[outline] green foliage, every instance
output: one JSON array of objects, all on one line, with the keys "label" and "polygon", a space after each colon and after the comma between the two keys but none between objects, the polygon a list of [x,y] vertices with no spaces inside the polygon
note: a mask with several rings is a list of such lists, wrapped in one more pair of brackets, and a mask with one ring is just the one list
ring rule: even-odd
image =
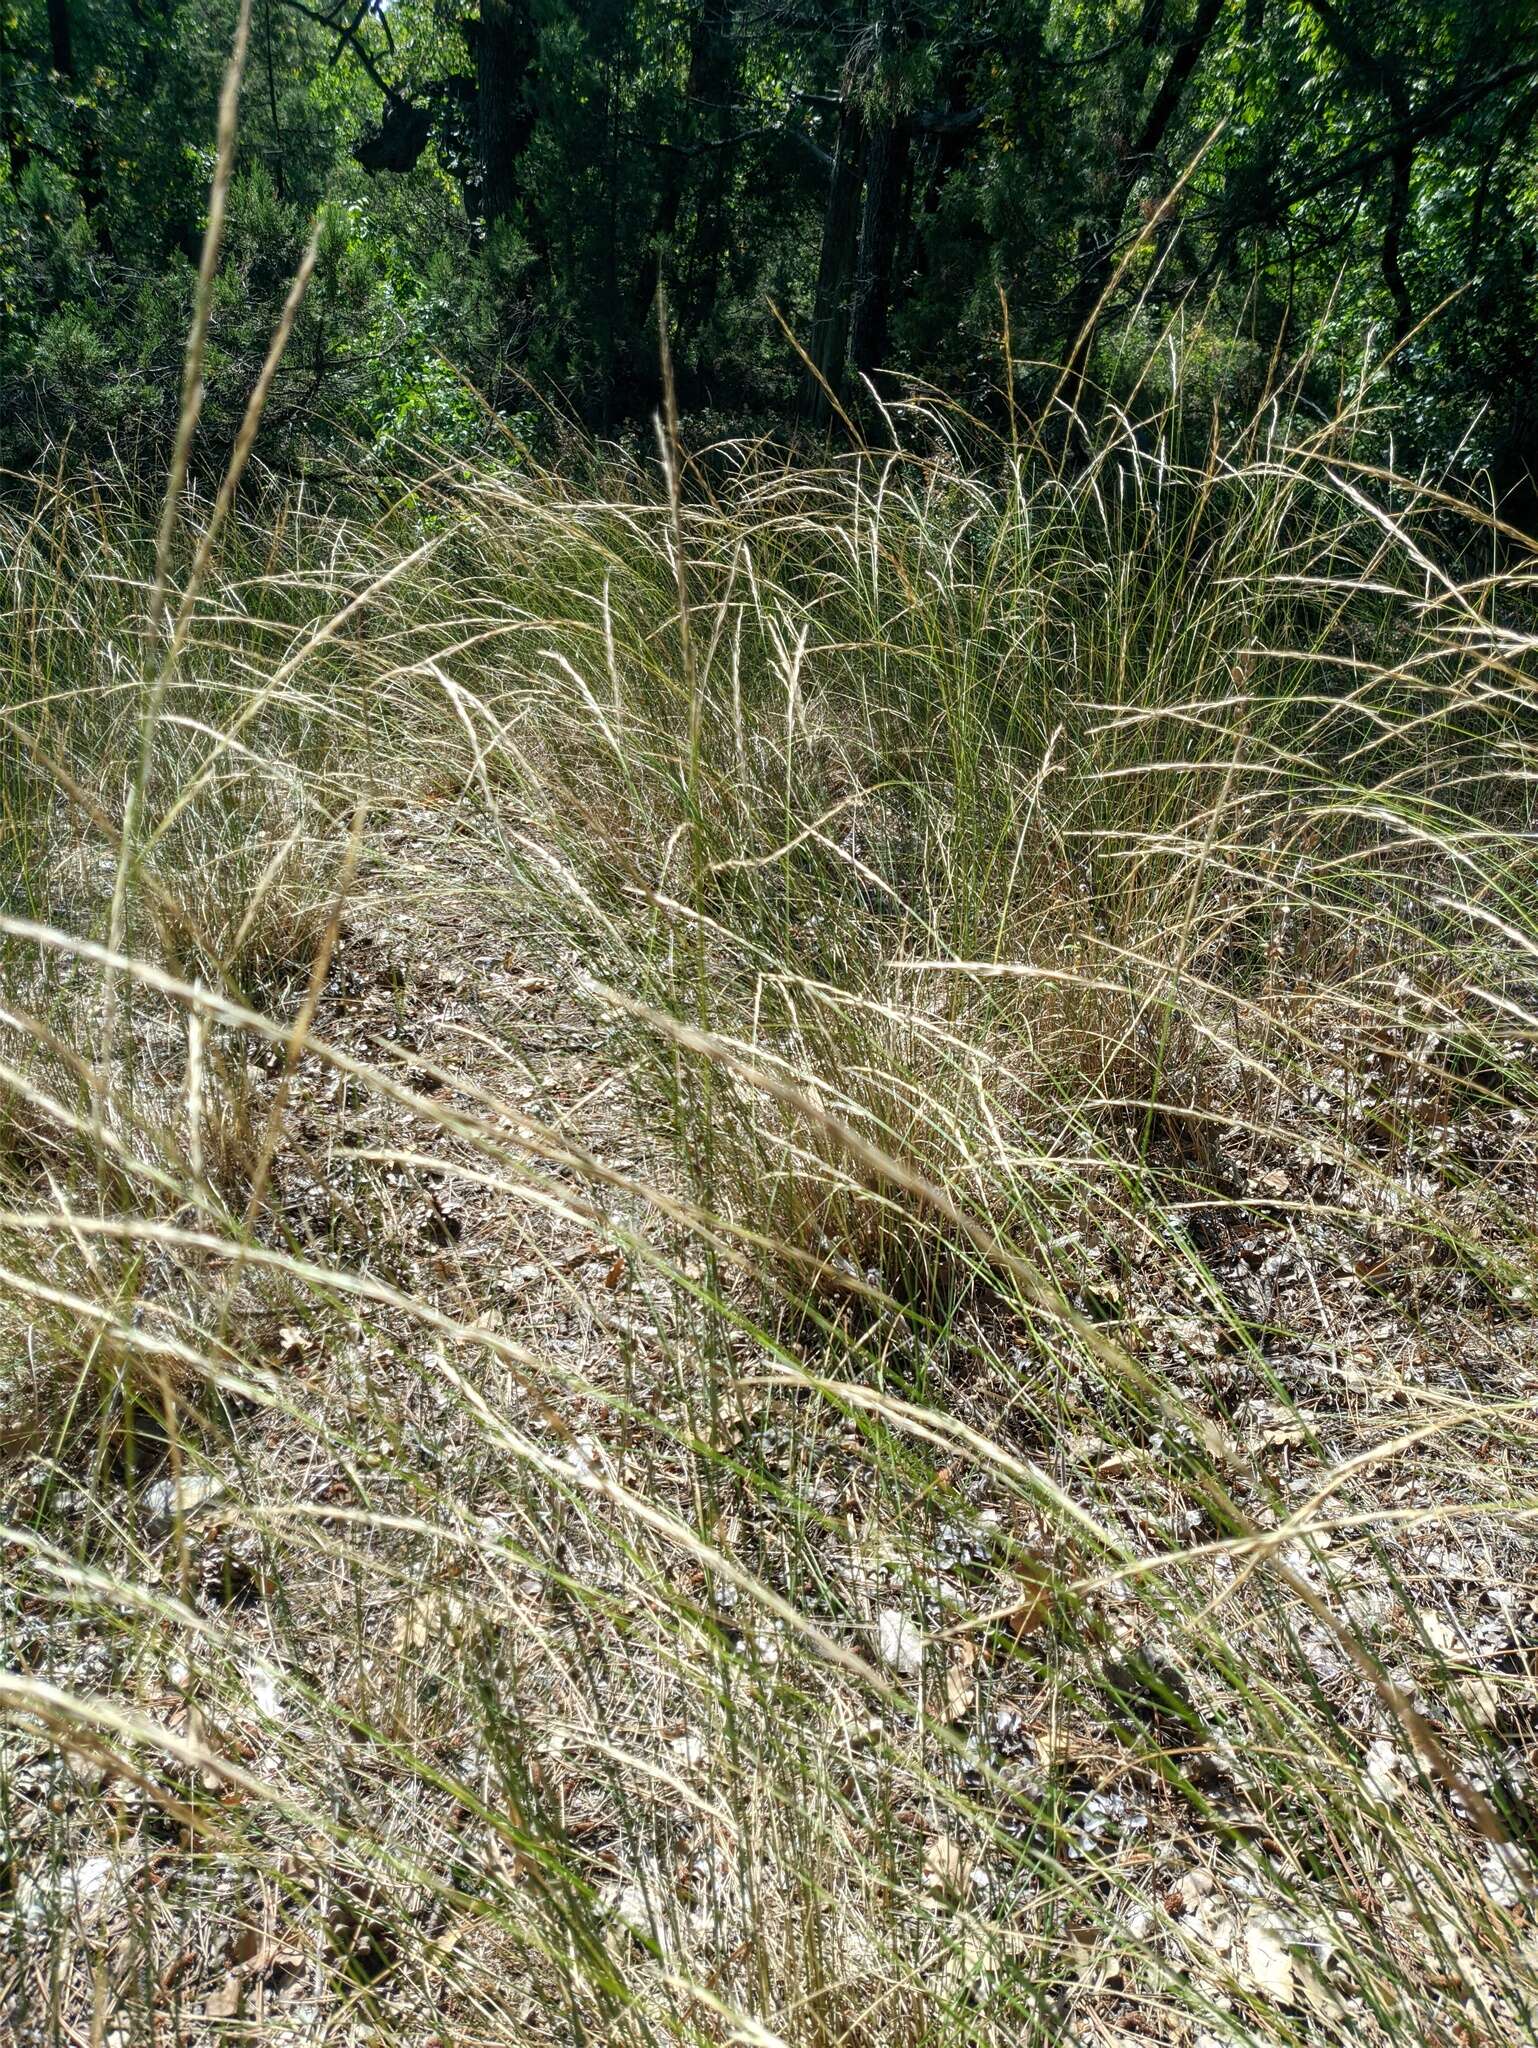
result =
[{"label": "green foliage", "polygon": [[[658,401],[655,285],[665,281],[681,403],[720,418],[831,416],[766,305],[777,306],[842,404],[881,430],[868,379],[912,370],[999,416],[1001,295],[1007,300],[1021,405],[1035,415],[1055,393],[1081,413],[1128,382],[1117,336],[1199,329],[1221,402],[1242,408],[1271,359],[1308,365],[1307,400],[1324,413],[1366,362],[1380,362],[1415,460],[1489,471],[1498,491],[1530,490],[1538,334],[1538,21],[1522,0],[1042,0],[823,0],[798,11],[744,0],[484,0],[463,14],[439,0],[394,0],[357,15],[296,0],[254,0],[228,263],[220,287],[203,460],[219,461],[317,207],[326,209],[321,268],[270,410],[269,435],[294,456],[428,435],[463,448],[540,395],[605,430],[647,419]],[[235,9],[101,0],[9,0],[0,41],[0,373],[6,461],[24,464],[67,433],[82,452],[163,451],[171,430],[187,273],[199,250],[217,92]]]}]

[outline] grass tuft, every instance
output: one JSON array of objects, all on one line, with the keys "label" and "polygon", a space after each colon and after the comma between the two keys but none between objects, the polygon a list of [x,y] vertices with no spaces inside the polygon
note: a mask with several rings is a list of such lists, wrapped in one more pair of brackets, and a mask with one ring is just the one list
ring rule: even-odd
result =
[{"label": "grass tuft", "polygon": [[[1441,489],[1370,466],[1363,420],[1262,413],[1193,442],[1177,389],[1063,467],[922,398],[892,410],[901,446],[806,464],[754,444],[688,452],[669,418],[662,475],[613,455],[578,487],[533,470],[426,469],[394,503],[329,510],[258,476],[240,507],[184,505],[196,583],[172,597],[152,503],[54,480],[1,518],[6,577],[0,741],[0,1307],[6,1398],[0,1765],[7,2014],[18,2038],[798,2043],[1507,2043],[1538,2038],[1532,1818],[1537,967],[1532,550]],[[174,670],[141,633],[146,604],[180,620]]]}]

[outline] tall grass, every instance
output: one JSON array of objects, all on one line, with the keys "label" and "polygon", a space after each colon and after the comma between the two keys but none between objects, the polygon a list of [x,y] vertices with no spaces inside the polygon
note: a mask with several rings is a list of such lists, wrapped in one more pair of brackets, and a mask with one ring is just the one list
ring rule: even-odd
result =
[{"label": "tall grass", "polygon": [[[258,483],[212,553],[174,674],[146,673],[140,622],[156,576],[152,517],[122,496],[50,482],[6,522],[0,1179],[9,1529],[0,1795],[11,1915],[6,1993],[18,2038],[484,2041],[1504,2043],[1537,2038],[1531,1856],[1535,931],[1532,552],[1474,508],[1367,464],[1359,418],[1310,423],[1284,405],[1195,438],[1180,389],[1107,422],[1077,469],[922,399],[892,413],[897,447],[793,463],[756,444],[691,452],[676,484],[618,456],[580,491],[528,469],[425,470],[397,502],[338,513]],[[122,951],[103,945],[140,717],[162,688]],[[129,1028],[98,1032],[107,977]]]}]

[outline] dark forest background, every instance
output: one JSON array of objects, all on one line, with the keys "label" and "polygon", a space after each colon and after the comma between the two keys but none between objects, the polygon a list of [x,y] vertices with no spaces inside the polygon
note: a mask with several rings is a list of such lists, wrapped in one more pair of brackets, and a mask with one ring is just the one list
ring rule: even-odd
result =
[{"label": "dark forest background", "polygon": [[[218,282],[206,423],[210,448],[232,433],[313,218],[321,217],[320,265],[263,430],[269,460],[387,460],[403,441],[467,448],[506,427],[516,440],[550,433],[557,417],[611,434],[649,416],[657,401],[656,281],[665,279],[681,404],[725,427],[825,425],[831,401],[874,418],[881,371],[920,376],[968,408],[998,404],[1006,313],[1018,402],[1038,407],[1066,363],[1069,394],[1102,403],[1177,336],[1185,389],[1219,413],[1251,406],[1279,372],[1295,372],[1321,410],[1366,372],[1393,403],[1395,460],[1480,475],[1510,505],[1533,502],[1538,424],[1538,6],[1523,0],[649,0],[254,0],[228,258]],[[0,461],[21,469],[57,451],[140,465],[168,445],[212,158],[217,89],[235,25],[233,0],[0,0]]]}]

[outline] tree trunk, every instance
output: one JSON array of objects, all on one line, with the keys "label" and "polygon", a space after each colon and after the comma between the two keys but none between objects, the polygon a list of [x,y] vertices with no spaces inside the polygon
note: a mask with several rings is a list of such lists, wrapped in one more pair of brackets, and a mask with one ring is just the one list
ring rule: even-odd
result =
[{"label": "tree trunk", "polygon": [[[824,384],[836,397],[841,391],[848,338],[850,307],[859,226],[864,123],[859,103],[850,95],[841,102],[837,141],[822,234],[809,353]],[[830,413],[826,391],[814,381],[808,393],[807,412],[814,425],[826,425]]]},{"label": "tree trunk", "polygon": [[1404,339],[1415,323],[1414,307],[1402,267],[1402,247],[1410,210],[1415,141],[1413,108],[1405,76],[1394,57],[1381,55],[1360,24],[1334,0],[1308,0],[1330,41],[1365,88],[1383,95],[1392,123],[1393,144],[1389,154],[1390,183],[1380,258],[1381,275],[1394,306],[1393,332],[1396,343]]},{"label": "tree trunk", "polygon": [[691,62],[690,94],[696,105],[706,111],[712,146],[706,156],[696,195],[693,247],[682,281],[681,313],[694,367],[698,370],[697,349],[716,309],[729,242],[729,207],[735,155],[731,140],[737,119],[737,63],[726,0],[713,0],[704,9],[702,32],[696,39]]},{"label": "tree trunk", "polygon": [[285,159],[286,155],[276,88],[276,69],[272,20],[273,0],[264,0],[263,21],[266,78],[269,112],[273,134],[273,168],[276,191],[280,199],[286,199]]},{"label": "tree trunk", "polygon": [[870,130],[865,156],[865,186],[854,285],[850,335],[850,357],[855,370],[870,376],[883,368],[888,347],[895,253],[900,235],[910,135],[906,121],[887,118]]},{"label": "tree trunk", "polygon": [[474,41],[477,90],[477,137],[481,176],[480,213],[488,228],[515,215],[521,198],[520,161],[532,135],[534,120],[529,89],[537,45],[530,11],[515,0],[482,0],[480,19]]},{"label": "tree trunk", "polygon": [[[668,279],[676,367],[686,378],[695,365],[695,347],[701,327],[714,307],[726,241],[726,203],[731,171],[731,140],[735,111],[735,68],[726,18],[718,0],[707,0],[695,17],[690,40],[685,136],[704,140],[680,145],[663,154],[654,224],[632,295],[637,327],[645,326],[655,294],[659,261]],[[686,239],[687,257],[679,242],[679,224],[693,185],[694,233]]]},{"label": "tree trunk", "polygon": [[1402,267],[1401,256],[1405,228],[1410,206],[1414,146],[1406,139],[1395,148],[1391,160],[1389,208],[1381,248],[1381,267],[1384,280],[1395,307],[1393,335],[1396,344],[1404,340],[1415,324],[1415,309]]}]

